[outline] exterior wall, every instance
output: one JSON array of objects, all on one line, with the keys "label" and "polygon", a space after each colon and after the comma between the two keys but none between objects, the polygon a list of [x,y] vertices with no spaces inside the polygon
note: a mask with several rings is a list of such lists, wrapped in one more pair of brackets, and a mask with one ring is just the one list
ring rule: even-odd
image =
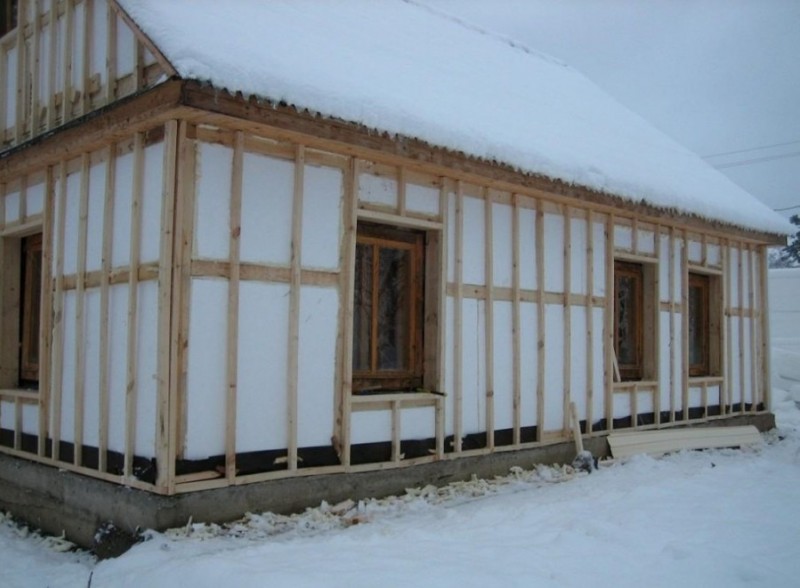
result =
[{"label": "exterior wall", "polygon": [[[152,460],[158,456],[158,400],[167,365],[159,357],[164,345],[160,324],[169,317],[160,300],[169,289],[169,259],[163,264],[166,222],[164,203],[171,201],[169,179],[174,177],[174,145],[169,125],[130,137],[101,150],[84,153],[0,187],[0,230],[6,243],[32,233],[43,232],[43,259],[39,389],[15,389],[16,381],[5,381],[0,392],[0,426],[14,436],[2,449],[95,476],[136,485],[139,480],[155,481]],[[4,329],[19,317],[15,315],[3,314]]]},{"label": "exterior wall", "polygon": [[[43,229],[46,261],[42,337],[43,361],[39,391],[0,389],[0,450],[108,480],[170,494],[292,476],[381,469],[546,445],[571,439],[571,402],[585,435],[599,436],[619,427],[663,427],[767,411],[763,244],[719,232],[697,233],[671,221],[509,184],[361,150],[345,150],[302,138],[228,129],[199,115],[124,138],[101,150],[81,153],[0,186],[3,236],[10,240]],[[354,251],[359,221],[417,229],[426,234],[425,382],[418,393],[361,395],[351,394]],[[633,260],[652,267],[654,325],[646,335],[653,343],[653,376],[634,384],[613,378],[613,259]],[[689,271],[710,275],[719,288],[718,364],[712,377],[688,378],[687,279]],[[2,312],[4,324],[16,320],[13,307]]]},{"label": "exterior wall", "polygon": [[[181,295],[186,311],[179,339],[185,343],[179,387],[178,455],[183,464],[202,463],[206,470],[178,469],[176,492],[293,475],[318,473],[401,465],[570,440],[570,404],[574,402],[584,433],[601,435],[619,427],[661,427],[765,411],[768,403],[761,346],[763,247],[752,242],[696,232],[654,219],[639,219],[631,212],[571,202],[531,190],[512,191],[392,164],[209,126],[185,126],[189,150],[183,163],[191,180],[184,193],[185,273]],[[437,246],[429,255],[439,261],[426,302],[429,319],[437,325],[424,393],[362,396],[350,394],[354,228],[359,220],[424,230]],[[636,260],[654,267],[654,327],[645,336],[654,341],[655,376],[640,382],[615,382],[611,348],[613,259]],[[688,377],[688,272],[710,275],[718,293],[717,364],[711,376]],[[357,447],[372,444],[387,448],[382,458],[356,458]],[[254,473],[248,454],[258,454]],[[317,463],[319,449],[329,452]],[[411,446],[422,442],[423,453]]]},{"label": "exterior wall", "polygon": [[154,84],[164,72],[154,56],[137,39],[112,2],[104,0],[19,0],[19,22],[17,28],[0,38],[0,151],[34,137],[107,104]]}]

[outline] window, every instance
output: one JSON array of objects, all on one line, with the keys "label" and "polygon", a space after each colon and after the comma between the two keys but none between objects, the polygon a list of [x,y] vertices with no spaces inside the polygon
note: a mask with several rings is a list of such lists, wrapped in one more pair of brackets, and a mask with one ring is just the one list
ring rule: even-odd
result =
[{"label": "window", "polygon": [[614,348],[620,380],[626,381],[651,379],[655,377],[655,344],[653,340],[655,317],[655,281],[656,265],[616,260],[614,267]]},{"label": "window", "polygon": [[719,281],[715,276],[696,273],[688,273],[688,353],[689,375],[695,377],[718,375],[720,371],[720,347],[721,321]]},{"label": "window", "polygon": [[0,36],[2,36],[14,29],[17,25],[18,0],[0,0]]},{"label": "window", "polygon": [[398,229],[359,223],[356,244],[354,287],[353,344],[353,391],[357,393],[376,391],[411,391],[423,386],[423,359],[425,270],[424,266],[425,232]]},{"label": "window", "polygon": [[21,268],[20,325],[19,345],[20,349],[19,368],[19,384],[23,387],[38,386],[39,376],[39,347],[42,253],[42,237],[41,233],[21,239]]},{"label": "window", "polygon": [[40,313],[42,293],[42,234],[38,233],[21,237],[15,236],[0,239],[0,325],[0,387],[8,389],[19,388],[38,388],[39,378]]}]

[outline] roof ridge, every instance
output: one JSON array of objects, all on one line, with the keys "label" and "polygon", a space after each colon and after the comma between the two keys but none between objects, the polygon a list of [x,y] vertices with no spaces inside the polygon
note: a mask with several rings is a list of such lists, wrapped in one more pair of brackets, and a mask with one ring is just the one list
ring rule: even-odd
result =
[{"label": "roof ridge", "polygon": [[439,8],[434,7],[417,0],[400,0],[405,3],[414,6],[435,16],[452,22],[464,28],[488,37],[507,45],[514,49],[544,60],[550,63],[569,69],[573,69],[568,63],[552,55],[532,48],[517,40],[492,30],[482,27],[460,17],[454,15]]}]

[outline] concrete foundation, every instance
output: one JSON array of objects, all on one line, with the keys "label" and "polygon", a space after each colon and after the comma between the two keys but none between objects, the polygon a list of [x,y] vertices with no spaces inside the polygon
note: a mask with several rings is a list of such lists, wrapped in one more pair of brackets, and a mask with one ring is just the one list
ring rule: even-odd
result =
[{"label": "concrete foundation", "polygon": [[[291,478],[171,496],[163,496],[128,488],[32,462],[0,454],[0,507],[20,519],[46,532],[60,535],[63,531],[68,539],[86,548],[92,548],[98,529],[111,523],[122,532],[134,534],[140,529],[160,530],[185,525],[190,517],[196,522],[224,522],[234,520],[246,512],[263,512],[292,513],[318,504],[323,500],[333,503],[348,499],[379,497],[402,493],[407,488],[431,484],[439,486],[477,476],[488,477],[507,474],[512,466],[527,468],[540,463],[571,463],[576,453],[572,441],[542,447],[448,460],[411,467],[368,472]],[[754,425],[763,432],[775,427],[774,414],[738,416],[701,426]],[[605,457],[609,450],[605,437],[584,439],[584,447],[596,457]]]}]

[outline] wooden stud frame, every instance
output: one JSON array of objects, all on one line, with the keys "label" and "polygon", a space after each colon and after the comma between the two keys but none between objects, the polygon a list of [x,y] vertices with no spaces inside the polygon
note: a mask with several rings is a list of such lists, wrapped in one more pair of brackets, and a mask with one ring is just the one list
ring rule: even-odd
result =
[{"label": "wooden stud frame", "polygon": [[[14,88],[16,109],[13,127],[5,128],[7,102],[3,91],[0,103],[0,147],[16,145],[118,99],[155,84],[162,73],[171,76],[177,73],[156,47],[117,4],[115,0],[99,3],[94,0],[18,0],[18,26],[0,40],[0,88]],[[135,45],[134,55],[141,56],[134,68],[139,74],[118,75],[119,22],[132,31]],[[105,10],[105,35],[95,29],[95,11]],[[15,71],[6,71],[7,55],[14,50],[17,56]],[[106,54],[102,63],[93,63],[93,54]],[[73,82],[73,73],[76,69],[82,72],[80,79]],[[61,83],[56,87],[57,69],[62,72]],[[145,49],[152,57],[141,61]],[[79,42],[75,37],[82,31]],[[79,13],[83,17],[77,24]]]},{"label": "wooden stud frame", "polygon": [[[125,452],[123,476],[108,473],[108,396],[101,396],[99,432],[101,461],[96,470],[81,464],[78,451],[66,469],[167,494],[284,477],[407,466],[426,461],[534,446],[570,437],[570,403],[580,391],[572,386],[573,307],[583,306],[586,313],[586,434],[603,434],[593,431],[595,395],[601,393],[601,382],[594,382],[594,356],[601,352],[606,430],[613,429],[613,357],[607,343],[612,335],[614,231],[618,223],[631,228],[631,257],[669,266],[670,337],[675,341],[675,313],[685,313],[686,301],[674,301],[675,277],[693,269],[687,258],[689,234],[677,223],[638,219],[634,214],[518,186],[513,190],[506,184],[417,164],[354,149],[331,150],[327,142],[287,142],[285,134],[231,127],[219,130],[220,139],[233,148],[228,260],[193,260],[194,152],[197,137],[217,133],[209,123],[202,132],[195,127],[196,119],[167,122],[163,134],[165,149],[160,258],[156,265],[140,263],[143,183],[142,176],[146,131],[131,138],[134,170],[129,269],[111,266],[114,169],[121,143],[106,145],[107,170],[101,271],[86,271],[86,239],[79,239],[79,258],[85,259],[74,275],[64,275],[64,254],[66,179],[75,165],[75,156],[48,169],[48,196],[42,218],[31,220],[20,202],[20,223],[39,222],[50,235],[52,305],[52,336],[46,340],[52,360],[45,372],[49,388],[36,398],[18,394],[14,410],[27,401],[39,402],[48,416],[40,427],[37,460],[59,464],[62,387],[64,342],[63,293],[73,290],[80,306],[88,288],[101,288],[101,340],[108,341],[109,290],[115,283],[129,286],[128,319],[132,326],[139,322],[136,292],[141,281],[159,279],[158,420],[155,436],[159,476],[154,486],[136,480],[133,469],[136,428],[138,334],[134,327],[128,334]],[[452,342],[455,369],[452,382],[444,381],[441,365],[427,394],[363,399],[350,395],[352,343],[347,326],[352,324],[352,307],[345,303],[340,311],[336,414],[333,423],[341,464],[323,468],[299,467],[297,386],[300,291],[303,285],[320,284],[338,288],[342,301],[352,300],[352,251],[358,219],[410,227],[438,234],[439,277],[437,351],[442,359],[446,340]],[[249,279],[290,284],[289,361],[287,469],[243,477],[236,468],[238,304],[240,282]],[[186,429],[184,412],[189,290],[192,276],[214,276],[228,279],[225,471],[213,479],[178,477],[174,474]],[[239,258],[243,153],[257,145],[295,161],[291,264],[284,268],[243,263]],[[727,336],[731,321],[739,319],[739,354],[747,343],[761,348],[753,353],[750,383],[756,408],[769,357],[764,350],[766,295],[756,287],[763,279],[765,264],[755,261],[756,242],[739,237],[731,243],[712,231],[701,234],[701,268],[721,276],[726,314],[723,337],[725,371],[731,370],[732,337]],[[344,229],[340,271],[313,270],[302,268],[302,207],[305,163],[313,160],[345,170]],[[464,450],[463,396],[464,339],[461,324],[465,298],[481,300],[485,306],[486,448]],[[494,304],[498,301],[512,302],[512,444],[495,447],[494,380]],[[561,431],[544,431],[546,304],[564,306],[564,423]],[[351,414],[363,410],[389,410],[391,417],[391,459],[388,463],[354,466],[350,461]],[[521,303],[537,304],[536,441],[523,442],[523,427],[535,419],[522,413],[524,391],[522,382]],[[358,206],[359,167],[374,155],[377,163],[395,166],[398,182],[397,209],[392,211]],[[464,193],[483,199],[485,285],[464,282]],[[418,406],[432,407],[436,425],[436,451],[430,458],[406,459],[402,454],[401,411]],[[511,287],[495,285],[493,218],[496,204],[511,207]],[[548,292],[545,286],[545,255],[552,255],[554,245],[544,240],[545,212],[564,218],[564,240],[560,248],[565,283],[562,292]],[[422,217],[410,211],[406,186],[413,174],[438,172],[439,212]],[[527,290],[521,286],[520,268],[534,261],[521,256],[520,211],[533,210],[536,257],[536,287]],[[586,219],[586,294],[571,291],[575,219]],[[604,296],[595,295],[595,225],[605,224],[606,287]],[[675,425],[676,391],[683,394],[683,418],[688,418],[688,381],[674,385],[676,352],[670,353],[670,422],[655,426]],[[736,308],[729,304],[729,248],[739,251],[738,264],[749,269],[747,281],[741,268],[735,284],[740,296]],[[85,229],[88,170],[95,154],[80,154],[81,227]],[[444,401],[434,391],[452,395],[454,446],[444,447]],[[634,417],[638,413],[639,393],[653,392],[657,420],[660,402],[648,383],[638,382],[627,388]],[[604,308],[604,350],[593,349],[595,308]],[[453,301],[453,333],[445,337],[445,297]],[[720,248],[720,268],[708,263],[710,243]],[[721,404],[730,397],[730,375],[722,379]],[[108,354],[102,352],[100,380],[108,381]],[[745,341],[742,325],[747,318],[757,327]],[[664,260],[660,253],[662,235],[669,241],[670,256]],[[644,234],[654,233],[655,253],[647,252]],[[707,410],[710,382],[698,382]],[[449,285],[444,259],[456,264]],[[454,200],[454,218],[447,220],[450,199]],[[679,243],[681,252],[679,269],[673,256]],[[447,230],[454,230],[449,252]],[[51,439],[52,456],[43,449]],[[82,365],[84,357],[66,358]],[[14,450],[26,457],[17,440]],[[735,398],[743,403],[744,388]]]}]

